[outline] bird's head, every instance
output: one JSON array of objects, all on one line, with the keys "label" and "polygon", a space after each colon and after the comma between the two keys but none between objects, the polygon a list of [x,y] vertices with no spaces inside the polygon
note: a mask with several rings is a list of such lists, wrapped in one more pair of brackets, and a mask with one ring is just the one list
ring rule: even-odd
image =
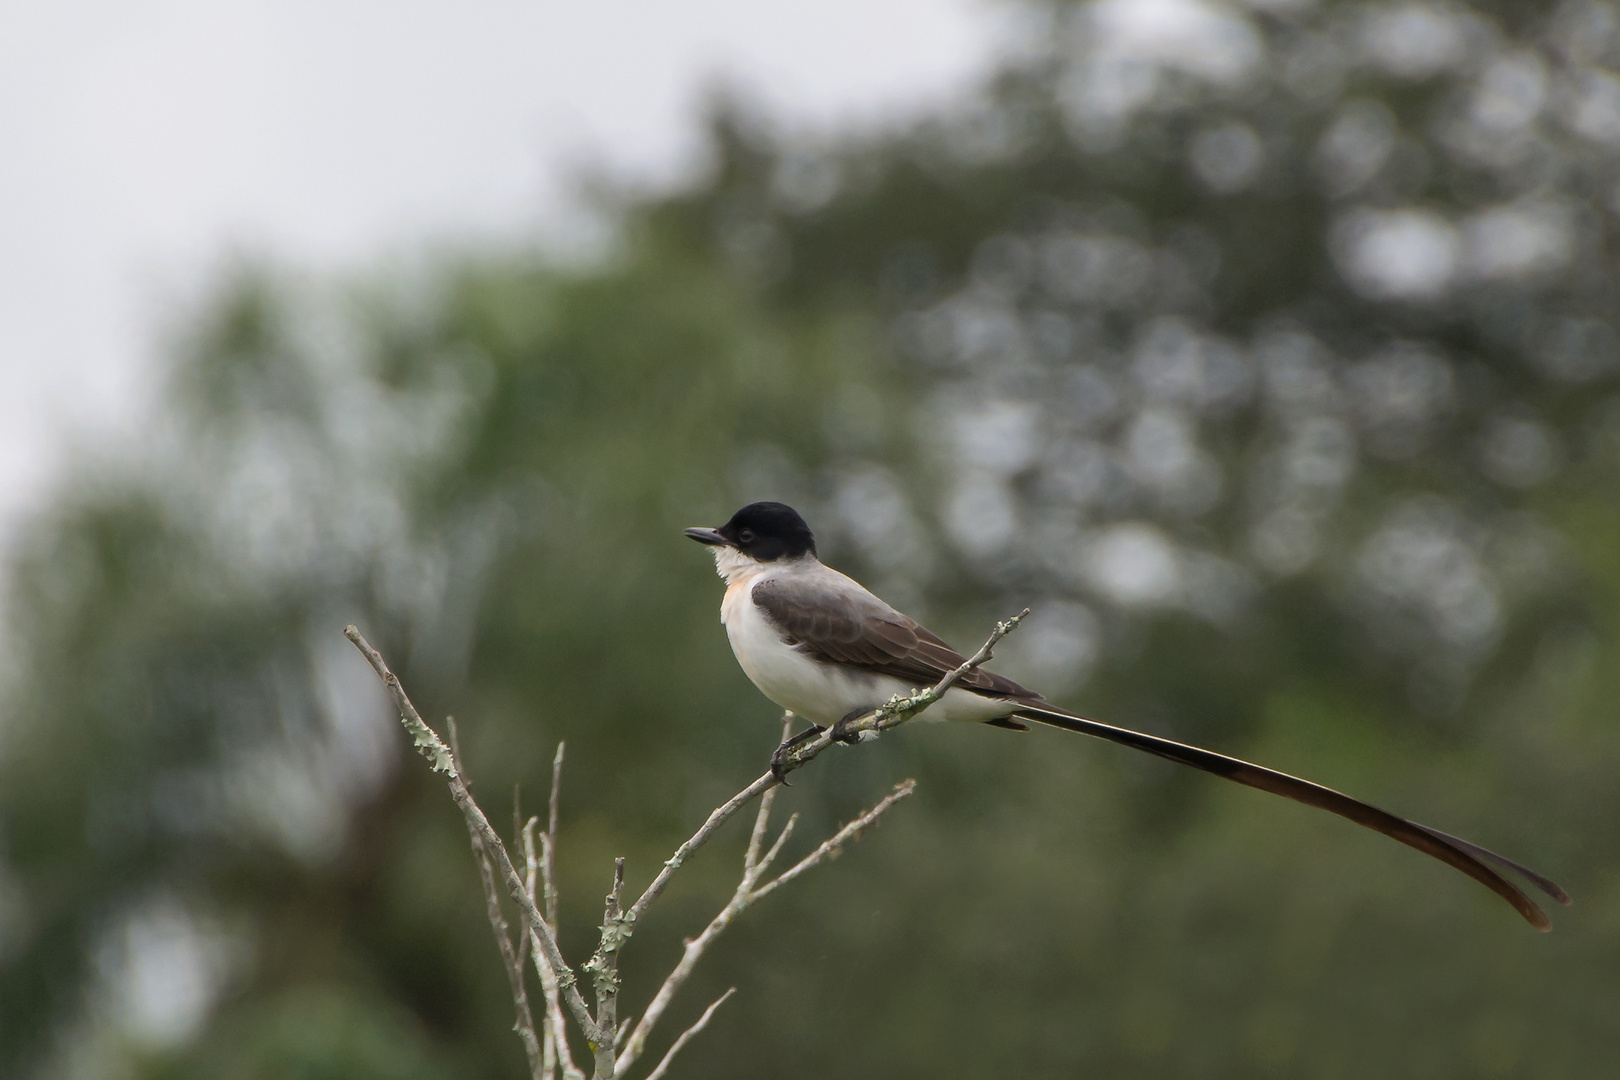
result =
[{"label": "bird's head", "polygon": [[[778,502],[756,502],[743,507],[719,528],[688,528],[684,534],[697,542],[716,548],[717,564],[740,559],[750,563],[765,563],[817,554],[812,531],[800,515],[790,507]],[[720,565],[721,571],[725,575],[726,566]]]}]

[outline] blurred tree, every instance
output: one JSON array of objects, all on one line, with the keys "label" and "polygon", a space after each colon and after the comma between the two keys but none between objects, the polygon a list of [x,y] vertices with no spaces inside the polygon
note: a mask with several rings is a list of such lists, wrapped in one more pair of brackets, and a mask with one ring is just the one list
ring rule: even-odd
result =
[{"label": "blurred tree", "polygon": [[[488,255],[361,289],[309,289],[249,267],[224,284],[178,352],[164,414],[143,452],[66,491],[28,530],[12,566],[0,794],[0,1072],[42,1076],[518,1076],[522,1066],[460,821],[429,779],[408,768],[369,676],[338,635],[355,618],[395,660],[425,711],[460,715],[474,778],[492,811],[515,780],[540,792],[555,738],[571,741],[562,859],[565,948],[584,957],[612,854],[628,854],[633,882],[770,751],[775,716],[736,670],[714,621],[719,587],[679,530],[766,495],[804,508],[832,560],[966,644],[1024,602],[1038,615],[1004,650],[1003,669],[1103,718],[1217,746],[1320,780],[1522,857],[1568,884],[1580,904],[1542,939],[1482,890],[1350,826],[1075,738],[927,727],[818,765],[790,796],[811,817],[836,818],[903,772],[920,776],[919,795],[850,860],[749,916],[691,993],[743,986],[684,1066],[718,1076],[998,1075],[1015,1054],[1026,1075],[1605,1076],[1620,1053],[1620,884],[1604,860],[1619,838],[1614,683],[1620,668],[1620,357],[1612,228],[1620,203],[1620,14],[1603,2],[1553,6],[1104,0],[1024,9],[1026,35],[985,93],[911,129],[809,145],[728,103],[716,111],[713,170],[685,193],[619,200],[614,251],[596,267],[558,267],[533,254]],[[701,859],[638,938],[625,977],[634,1001],[730,882]]]}]

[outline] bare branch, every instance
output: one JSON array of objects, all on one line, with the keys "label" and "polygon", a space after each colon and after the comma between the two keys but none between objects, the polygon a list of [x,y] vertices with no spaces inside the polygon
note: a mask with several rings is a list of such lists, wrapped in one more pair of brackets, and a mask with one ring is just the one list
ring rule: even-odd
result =
[{"label": "bare branch", "polygon": [[766,790],[761,796],[760,803],[745,855],[744,864],[745,870],[752,869],[760,860],[764,837],[768,829],[770,813],[777,789],[773,787]]},{"label": "bare branch", "polygon": [[455,765],[450,749],[422,719],[380,653],[367,642],[354,625],[345,627],[345,635],[361,652],[382,680],[393,698],[404,726],[418,748],[429,760],[435,771],[445,773],[454,801],[495,858],[508,893],[528,917],[541,951],[554,972],[564,1001],[581,1029],[594,1041],[597,1031],[590,1012],[562,955],[549,925],[542,919],[533,899],[528,895],[504,845],[469,792]]},{"label": "bare branch", "polygon": [[652,999],[619,1055],[617,1068],[623,1073],[639,1058],[653,1029],[672,1002],[675,995],[688,978],[712,941],[717,938],[748,905],[752,897],[740,884],[732,898],[697,937],[686,940],[681,957]]},{"label": "bare branch", "polygon": [[896,786],[892,792],[869,810],[844,826],[835,834],[792,867],[754,892],[751,899],[757,901],[819,864],[838,855],[842,847],[852,839],[856,839],[896,802],[911,795],[915,788],[915,779],[907,779]]},{"label": "bare branch", "polygon": [[541,1042],[536,1033],[525,984],[523,961],[518,955],[509,936],[508,926],[501,914],[498,889],[493,868],[477,837],[473,833],[473,842],[485,894],[488,913],[508,976],[516,1012],[514,1028],[523,1042],[533,1080],[544,1080],[547,1074]]},{"label": "bare branch", "polygon": [[655,1069],[647,1076],[646,1080],[662,1080],[675,1057],[693,1037],[705,1029],[717,1009],[736,992],[736,987],[731,987],[708,1007],[696,1022],[678,1037]]},{"label": "bare branch", "polygon": [[556,1051],[564,1080],[585,1080],[585,1074],[573,1061],[560,1001],[560,987],[553,971],[545,956],[537,934],[531,930],[531,936],[537,940],[531,954],[547,1000],[548,1015]]},{"label": "bare branch", "polygon": [[[545,1024],[546,1050],[551,1055],[548,1060],[560,1065],[564,1080],[584,1080],[584,1075],[574,1062],[569,1044],[555,976],[537,944],[532,951],[534,965],[540,978],[546,1003]],[[537,851],[535,842],[537,819],[532,818],[525,829],[523,838],[526,867],[526,887],[531,900],[536,897],[536,875],[544,872],[546,864],[542,854]],[[539,833],[541,847],[550,847],[547,835]],[[530,931],[531,939],[535,936],[531,926]],[[554,923],[552,929],[554,934],[557,928]]]},{"label": "bare branch", "polygon": [[916,781],[908,779],[875,806],[844,827],[809,856],[763,889],[756,891],[755,884],[780,849],[792,827],[793,818],[770,852],[751,867],[747,867],[731,899],[698,936],[686,941],[681,957],[652,999],[619,1055],[617,1069],[622,1074],[639,1058],[652,1031],[709,946],[746,908],[779,885],[834,855],[844,844],[856,838],[892,805],[912,792]]},{"label": "bare branch", "polygon": [[759,795],[778,784],[776,778],[767,771],[724,804],[712,811],[705,823],[685,842],[679,847],[627,913],[627,919],[632,927],[637,924],[640,916],[662,893],[675,873],[696,850],[702,847],[729,818]]},{"label": "bare branch", "polygon": [[596,952],[581,970],[592,975],[597,1003],[596,1020],[598,1035],[590,1040],[596,1060],[595,1077],[599,1080],[612,1080],[615,1074],[616,1046],[618,1036],[616,1010],[619,981],[617,970],[618,954],[624,942],[629,936],[620,903],[626,859],[620,857],[615,859],[615,869],[611,889],[606,898],[601,934]]},{"label": "bare branch", "polygon": [[[533,900],[536,887],[536,867],[528,854],[533,846],[532,832],[537,819],[531,816],[526,823],[521,821],[517,801],[517,790],[515,786],[514,791],[514,841],[525,854],[524,885],[526,894]],[[517,956],[519,969],[527,968],[530,946],[530,929],[528,916],[519,908],[519,928],[517,936]],[[542,1041],[547,1037],[546,1020],[543,1014],[541,1026]]]},{"label": "bare branch", "polygon": [[774,861],[793,832],[798,820],[798,813],[793,813],[790,817],[779,836],[772,846],[756,864],[755,869],[755,878],[766,871]]},{"label": "bare branch", "polygon": [[[524,975],[526,945],[521,950],[514,948],[509,928],[500,906],[500,896],[489,857],[478,831],[468,824],[471,847],[477,863],[486,901],[486,909],[508,979],[515,1009],[514,1029],[523,1043],[528,1060],[532,1080],[545,1080],[544,1054],[535,1029],[527,994]],[[465,782],[467,774],[460,754],[458,732],[454,719],[447,718],[452,763],[456,772]]]},{"label": "bare branch", "polygon": [[[532,900],[536,894],[538,869],[535,854],[534,832],[539,818],[532,816],[516,830],[516,840],[524,856],[524,878],[525,890]],[[558,1061],[549,1000],[543,996],[543,1005],[539,1027],[542,1055],[542,1073],[546,1080],[555,1080]],[[517,954],[520,970],[527,967],[531,953],[531,931],[528,917],[520,912],[520,931],[517,944]],[[517,817],[516,804],[514,810]]]},{"label": "bare branch", "polygon": [[[763,841],[767,831],[771,806],[774,800],[776,789],[771,787],[764,792],[745,856],[744,865],[745,871],[751,870],[759,861]],[[786,741],[791,734],[792,725],[794,717],[792,711],[786,711],[782,718],[782,741]]]},{"label": "bare branch", "polygon": [[558,893],[555,881],[555,853],[557,846],[561,776],[566,744],[560,739],[554,756],[549,801],[549,812],[547,834],[548,842],[544,845],[542,866],[544,891],[545,916],[555,934],[557,930],[557,917]]},{"label": "bare branch", "polygon": [[[526,851],[527,845],[525,834],[533,820],[532,816],[527,824],[523,819],[521,813],[521,785],[514,782],[513,793],[513,831],[514,845]],[[520,907],[519,912],[519,927],[517,935],[517,955],[519,970],[525,969],[528,961],[529,937],[528,919]],[[525,861],[524,878],[524,892],[532,898],[534,894],[534,868]]]}]

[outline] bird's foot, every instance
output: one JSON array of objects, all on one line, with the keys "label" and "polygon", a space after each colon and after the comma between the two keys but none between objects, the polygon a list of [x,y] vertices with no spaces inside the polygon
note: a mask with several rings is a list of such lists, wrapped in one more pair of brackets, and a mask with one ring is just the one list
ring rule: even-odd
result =
[{"label": "bird's foot", "polygon": [[808,728],[782,742],[772,755],[770,763],[771,772],[778,782],[788,787],[785,769],[789,756],[796,748],[826,731],[825,727],[813,724]]},{"label": "bird's foot", "polygon": [[844,716],[831,727],[830,737],[833,741],[847,745],[851,745],[877,738],[877,731],[850,731],[850,725],[867,714],[871,710],[857,709]]}]

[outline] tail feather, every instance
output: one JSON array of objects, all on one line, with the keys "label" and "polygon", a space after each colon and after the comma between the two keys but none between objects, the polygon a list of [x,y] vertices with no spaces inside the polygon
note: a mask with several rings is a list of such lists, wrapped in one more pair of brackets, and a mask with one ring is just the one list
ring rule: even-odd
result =
[{"label": "tail feather", "polygon": [[1518,887],[1491,868],[1487,863],[1518,873],[1561,904],[1569,905],[1571,899],[1561,887],[1519,864],[1469,842],[1407,820],[1323,786],[1215,752],[1080,717],[1042,702],[1021,703],[1013,716],[1097,737],[1203,770],[1239,783],[1328,811],[1375,830],[1454,867],[1497,893],[1540,931],[1552,928],[1546,914]]}]

